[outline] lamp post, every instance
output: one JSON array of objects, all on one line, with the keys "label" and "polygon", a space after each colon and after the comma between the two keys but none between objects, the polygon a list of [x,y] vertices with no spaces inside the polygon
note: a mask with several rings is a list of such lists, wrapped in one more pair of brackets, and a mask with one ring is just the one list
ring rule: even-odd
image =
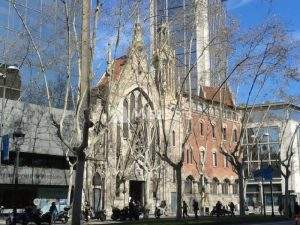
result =
[{"label": "lamp post", "polygon": [[[262,176],[261,179],[261,198],[263,210],[264,216],[266,216],[266,205],[265,196],[264,181]],[[266,133],[262,134],[262,135],[258,137],[255,135],[251,135],[252,139],[257,142],[255,144],[257,147],[258,143],[261,143],[261,139],[264,137],[268,137],[270,135],[267,133]],[[261,156],[262,155],[261,152],[262,154],[261,148],[259,148],[259,152],[260,166],[260,170],[262,167],[263,160]]]},{"label": "lamp post", "polygon": [[19,163],[20,147],[23,143],[24,141],[25,135],[22,131],[20,127],[19,127],[14,131],[13,135],[13,139],[15,146],[16,152],[16,156],[15,160],[13,177],[14,187],[14,193],[15,191],[14,197],[15,195],[14,202],[14,206],[15,210],[17,208],[17,204],[16,199],[18,188],[18,177]]}]

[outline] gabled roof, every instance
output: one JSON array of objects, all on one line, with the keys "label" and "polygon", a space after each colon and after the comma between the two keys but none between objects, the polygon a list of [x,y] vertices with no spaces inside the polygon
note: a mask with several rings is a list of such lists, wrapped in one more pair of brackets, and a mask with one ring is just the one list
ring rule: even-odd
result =
[{"label": "gabled roof", "polygon": [[127,60],[128,59],[126,55],[123,56],[118,58],[113,61],[113,74],[110,74],[106,71],[102,76],[96,86],[96,87],[103,86],[107,85],[109,81],[109,76],[112,76],[112,78],[114,81],[118,81],[119,80],[121,75],[122,67],[123,66],[126,64]]},{"label": "gabled roof", "polygon": [[202,86],[201,89],[202,90],[200,96],[205,99],[210,101],[222,103],[230,107],[234,107],[235,106],[232,95],[229,89],[228,88],[220,87],[222,88],[216,87],[206,86]]},{"label": "gabled roof", "polygon": [[126,63],[128,58],[125,54],[124,56],[118,58],[113,61],[113,70],[113,74],[109,74],[108,71],[105,72],[100,79],[96,86],[92,88],[91,93],[92,103],[96,103],[96,99],[98,98],[102,98],[104,99],[107,97],[108,85],[111,78],[113,81],[117,81],[120,80],[122,69],[122,68]]}]

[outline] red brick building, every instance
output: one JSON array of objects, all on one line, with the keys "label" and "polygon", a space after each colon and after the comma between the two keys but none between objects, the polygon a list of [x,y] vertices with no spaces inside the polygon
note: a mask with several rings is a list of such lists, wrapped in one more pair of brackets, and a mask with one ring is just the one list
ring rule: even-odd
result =
[{"label": "red brick building", "polygon": [[193,101],[191,113],[192,121],[192,131],[185,149],[183,173],[184,185],[184,198],[188,203],[192,204],[192,199],[196,198],[199,202],[203,211],[207,212],[211,211],[216,202],[220,200],[225,207],[232,201],[236,206],[238,203],[238,186],[236,182],[237,177],[227,159],[220,151],[220,147],[223,145],[225,149],[232,149],[238,138],[239,127],[240,125],[237,114],[234,109],[234,103],[232,95],[228,89],[220,89],[212,87],[202,87],[201,97],[192,97]]}]

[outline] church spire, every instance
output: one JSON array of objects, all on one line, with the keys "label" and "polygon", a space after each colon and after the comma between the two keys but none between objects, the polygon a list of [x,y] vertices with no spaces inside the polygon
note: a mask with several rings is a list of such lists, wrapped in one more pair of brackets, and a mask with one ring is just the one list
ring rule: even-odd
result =
[{"label": "church spire", "polygon": [[143,43],[142,32],[142,30],[140,22],[140,5],[139,1],[137,1],[136,10],[136,21],[134,25],[134,28],[133,33],[134,31],[133,38],[133,46],[141,48]]}]

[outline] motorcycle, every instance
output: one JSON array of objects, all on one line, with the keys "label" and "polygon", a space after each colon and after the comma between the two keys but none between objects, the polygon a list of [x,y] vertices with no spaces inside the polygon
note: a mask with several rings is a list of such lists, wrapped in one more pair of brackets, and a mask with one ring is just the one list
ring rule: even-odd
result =
[{"label": "motorcycle", "polygon": [[18,213],[15,211],[13,211],[13,212],[9,214],[8,218],[6,220],[6,225],[14,225],[18,223],[23,224],[21,225],[26,224],[27,224],[26,219],[24,213]]},{"label": "motorcycle", "polygon": [[105,221],[106,219],[106,211],[105,210],[101,210],[95,213],[95,217],[94,218],[98,220]]},{"label": "motorcycle", "polygon": [[51,225],[52,221],[52,216],[50,212],[47,212],[43,214],[41,210],[40,209],[38,210],[32,214],[32,219],[30,220],[38,225],[41,225],[43,223],[49,223],[47,224]]},{"label": "motorcycle", "polygon": [[44,214],[42,214],[41,210],[38,209],[26,208],[23,213],[18,213],[14,210],[9,216],[6,220],[6,225],[14,225],[18,223],[23,224],[21,225],[26,225],[31,222],[36,223],[34,224],[41,225],[42,223],[46,223],[51,224],[52,220],[51,216],[52,217],[50,212],[48,212]]},{"label": "motorcycle", "polygon": [[55,223],[59,221],[63,223],[64,224],[68,222],[69,218],[69,213],[70,207],[65,207],[63,211],[59,212],[54,218],[53,222]]}]

